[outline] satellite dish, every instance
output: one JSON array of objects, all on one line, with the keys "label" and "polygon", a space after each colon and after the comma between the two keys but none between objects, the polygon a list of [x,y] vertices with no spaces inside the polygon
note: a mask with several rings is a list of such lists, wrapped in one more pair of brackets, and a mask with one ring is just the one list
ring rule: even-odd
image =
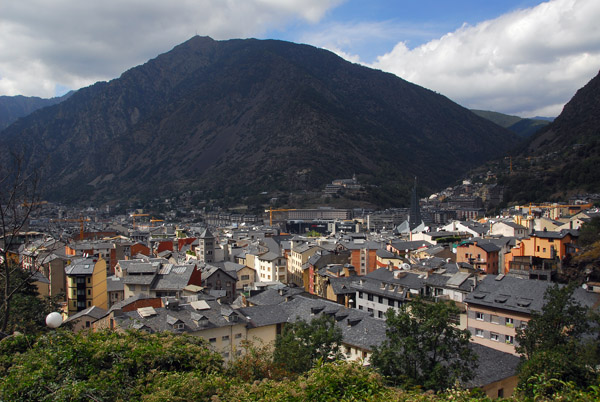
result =
[{"label": "satellite dish", "polygon": [[410,270],[411,267],[410,264],[406,263],[403,263],[401,266],[402,269],[405,270]]}]

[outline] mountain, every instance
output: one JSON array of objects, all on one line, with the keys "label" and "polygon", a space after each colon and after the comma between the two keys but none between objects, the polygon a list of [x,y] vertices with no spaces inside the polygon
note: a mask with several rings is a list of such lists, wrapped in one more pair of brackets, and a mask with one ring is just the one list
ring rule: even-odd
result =
[{"label": "mountain", "polygon": [[600,164],[600,73],[576,93],[566,105],[560,115],[550,124],[538,132],[525,143],[515,158],[513,174],[505,179],[510,189],[509,200],[539,201],[565,198],[575,193],[600,193],[600,176],[597,171]]},{"label": "mountain", "polygon": [[19,118],[26,116],[38,109],[56,104],[61,102],[70,96],[73,92],[70,92],[62,97],[58,97],[47,99],[37,97],[13,96],[0,96],[0,131],[7,127]]},{"label": "mountain", "polygon": [[549,124],[552,120],[552,118],[523,118],[516,116],[508,115],[492,111],[476,110],[473,109],[472,112],[497,124],[512,131],[520,137],[523,138],[527,138],[533,135],[543,127]]},{"label": "mountain", "polygon": [[37,111],[4,129],[2,149],[21,147],[26,150],[26,167],[43,166],[46,177],[44,197],[66,201],[89,200],[94,202],[167,196],[186,191],[201,192],[211,198],[226,196],[234,198],[266,191],[294,192],[308,190],[320,190],[334,179],[350,177],[354,174],[375,193],[408,198],[408,191],[416,175],[425,188],[438,188],[453,182],[471,168],[502,154],[519,141],[514,134],[474,114],[445,97],[389,74],[350,63],[326,50],[275,40],[239,40],[215,41],[206,37],[194,37],[188,41],[109,82],[100,82],[78,91],[62,103]]}]

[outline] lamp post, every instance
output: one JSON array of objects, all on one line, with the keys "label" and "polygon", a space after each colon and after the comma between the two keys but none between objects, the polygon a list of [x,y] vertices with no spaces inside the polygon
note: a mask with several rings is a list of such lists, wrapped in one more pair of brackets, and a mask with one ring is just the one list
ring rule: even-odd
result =
[{"label": "lamp post", "polygon": [[52,312],[46,316],[46,325],[51,328],[53,329],[57,328],[62,324],[63,320],[62,316],[60,313],[56,312]]}]

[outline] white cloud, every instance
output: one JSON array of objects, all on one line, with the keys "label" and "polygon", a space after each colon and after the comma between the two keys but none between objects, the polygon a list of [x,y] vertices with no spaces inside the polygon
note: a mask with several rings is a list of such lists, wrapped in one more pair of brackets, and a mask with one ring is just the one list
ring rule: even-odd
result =
[{"label": "white cloud", "polygon": [[557,116],[575,92],[597,74],[600,67],[600,30],[597,25],[600,20],[600,2],[596,0],[552,0],[530,9],[516,11],[492,20],[482,22],[474,26],[464,25],[459,29],[411,50],[402,42],[398,43],[391,52],[379,57],[373,67],[394,73],[407,80],[439,92],[469,108],[494,110],[524,116],[547,115]]},{"label": "white cloud", "polygon": [[304,32],[300,37],[299,41],[330,50],[345,58],[350,54],[350,61],[358,62],[359,56],[363,63],[367,63],[371,54],[373,61],[379,53],[372,53],[382,49],[389,48],[389,44],[393,42],[393,38],[406,37],[418,39],[433,37],[439,29],[430,25],[417,24],[401,21],[390,20],[383,21],[350,21],[330,23],[319,29]]},{"label": "white cloud", "polygon": [[314,23],[323,17],[328,10],[340,3],[340,0],[183,0],[171,2],[160,0],[113,0],[91,1],[65,0],[28,0],[24,1],[3,1],[0,5],[0,95],[54,96],[57,87],[78,88],[100,80],[115,78],[125,70],[148,60],[197,34],[210,36],[216,39],[240,38],[258,36],[268,30],[298,20]]}]

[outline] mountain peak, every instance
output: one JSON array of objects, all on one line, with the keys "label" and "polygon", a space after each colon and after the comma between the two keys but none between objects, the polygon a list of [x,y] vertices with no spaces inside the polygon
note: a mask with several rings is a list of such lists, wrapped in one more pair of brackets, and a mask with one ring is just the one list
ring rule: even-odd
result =
[{"label": "mountain peak", "polygon": [[409,188],[416,173],[427,188],[447,185],[470,168],[502,153],[517,141],[513,134],[475,115],[444,97],[387,73],[350,63],[328,51],[290,42],[251,39],[222,41],[196,36],[169,51],[124,73],[117,79],[82,89],[69,100],[23,119],[6,130],[4,135],[6,147],[27,146],[28,164],[35,167],[39,160],[47,160],[45,170],[53,180],[46,182],[47,197],[104,200],[138,197],[157,197],[190,190],[238,196],[266,191],[290,192],[321,189],[332,180],[353,172],[385,193],[404,197],[403,188]]}]

